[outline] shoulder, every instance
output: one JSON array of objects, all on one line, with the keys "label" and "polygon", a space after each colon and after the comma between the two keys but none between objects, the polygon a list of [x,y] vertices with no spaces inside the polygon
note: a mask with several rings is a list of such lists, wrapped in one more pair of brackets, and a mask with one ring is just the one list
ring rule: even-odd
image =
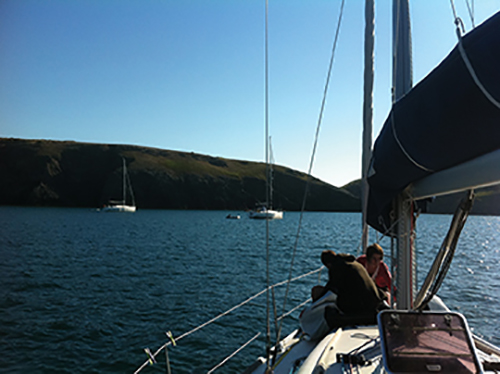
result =
[{"label": "shoulder", "polygon": [[356,260],[360,263],[362,264],[366,264],[367,261],[365,253],[364,255],[359,256]]},{"label": "shoulder", "polygon": [[382,275],[386,277],[391,278],[391,275],[388,267],[386,263],[382,262],[381,262],[380,266],[381,274]]}]

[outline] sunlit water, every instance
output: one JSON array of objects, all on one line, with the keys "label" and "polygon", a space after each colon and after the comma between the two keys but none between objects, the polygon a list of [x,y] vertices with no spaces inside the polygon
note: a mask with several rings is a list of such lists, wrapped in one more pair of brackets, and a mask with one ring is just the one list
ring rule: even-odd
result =
[{"label": "sunlit water", "polygon": [[[266,287],[266,222],[250,220],[242,211],[240,220],[224,219],[229,212],[211,211],[138,211],[134,214],[103,213],[82,209],[26,208],[0,207],[0,372],[8,373],[132,373],[146,360],[145,347],[154,351],[166,342],[165,331],[171,331],[177,337],[225,311]],[[475,333],[496,344],[500,344],[500,329],[497,324],[500,307],[500,217],[470,217],[462,235],[451,270],[439,294],[448,306],[465,314]],[[258,356],[265,354],[266,300],[265,294],[209,326],[178,341],[178,345],[168,350],[173,373],[204,373],[259,332],[263,334],[217,372],[226,373],[240,372]],[[319,255],[323,249],[359,254],[360,215],[347,213],[305,213],[294,262],[293,277],[320,267]],[[299,214],[286,212],[283,220],[269,222],[270,284],[287,279],[297,233]],[[447,230],[451,216],[421,216],[418,225],[419,282],[421,282]],[[315,275],[293,283],[285,309],[289,309],[308,298],[310,288],[319,281]],[[283,334],[290,332],[297,324],[299,311],[295,311],[283,324]],[[165,372],[164,363],[144,369],[144,373]],[[280,287],[276,295],[278,310],[282,309],[284,288]],[[385,239],[380,243],[387,249],[390,242]]]}]

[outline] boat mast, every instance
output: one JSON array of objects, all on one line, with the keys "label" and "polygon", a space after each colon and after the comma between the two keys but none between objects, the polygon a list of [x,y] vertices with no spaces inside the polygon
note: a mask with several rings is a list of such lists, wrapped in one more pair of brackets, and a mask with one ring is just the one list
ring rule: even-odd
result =
[{"label": "boat mast", "polygon": [[374,32],[375,24],[375,17],[374,0],[365,0],[365,22],[364,53],[364,95],[363,118],[362,153],[362,250],[364,253],[368,245],[369,235],[367,220],[367,205],[369,188],[367,178],[372,152],[373,112],[373,93],[374,71],[374,48],[375,36]]},{"label": "boat mast", "polygon": [[272,143],[270,135],[269,138],[269,174],[268,178],[269,182],[269,199],[267,208],[270,210],[274,209],[273,208],[273,186],[274,168],[273,170],[274,162],[272,147]]},{"label": "boat mast", "polygon": [[122,156],[122,189],[123,195],[122,200],[122,204],[125,205],[126,199],[126,167],[125,160]]},{"label": "boat mast", "polygon": [[[412,309],[414,297],[416,294],[416,256],[412,234],[412,219],[413,215],[412,210],[413,203],[408,192],[404,192],[395,199],[394,207],[396,224],[397,266],[396,282],[398,309]],[[392,98],[393,104],[408,92],[412,87],[412,70],[411,35],[409,7],[409,0],[393,0],[393,96]]]}]

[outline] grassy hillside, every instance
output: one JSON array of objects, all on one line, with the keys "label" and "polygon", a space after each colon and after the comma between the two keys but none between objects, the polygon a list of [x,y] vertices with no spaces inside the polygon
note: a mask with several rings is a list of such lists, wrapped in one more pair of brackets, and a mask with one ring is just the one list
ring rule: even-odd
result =
[{"label": "grassy hillside", "polygon": [[[8,139],[0,138],[0,205],[32,205],[86,207],[98,207],[121,196],[121,170],[123,157],[126,161],[138,208],[175,209],[252,209],[257,203],[265,201],[265,183],[266,165],[261,163],[233,160],[192,153],[179,152],[146,147],[37,140]],[[306,209],[312,211],[358,211],[360,206],[359,198],[347,191],[335,187],[313,178],[311,182]],[[286,210],[300,210],[307,178],[305,174],[280,166],[274,166],[274,206]]]}]

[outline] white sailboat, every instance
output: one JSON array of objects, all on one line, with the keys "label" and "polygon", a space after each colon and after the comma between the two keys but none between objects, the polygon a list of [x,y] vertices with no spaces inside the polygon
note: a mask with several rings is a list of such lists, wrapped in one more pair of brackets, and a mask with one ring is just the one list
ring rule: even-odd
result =
[{"label": "white sailboat", "polygon": [[[101,210],[104,212],[136,212],[135,200],[129,176],[128,176],[125,159],[122,158],[123,163],[122,170],[122,200],[115,201],[111,201],[105,206]],[[127,204],[127,195],[129,194],[131,199],[130,204]],[[129,191],[129,193],[126,192]]]},{"label": "white sailboat", "polygon": [[266,180],[267,196],[268,203],[263,204],[255,209],[249,212],[249,219],[261,219],[265,220],[282,219],[283,217],[283,212],[272,208],[273,196],[273,168],[274,160],[272,152],[271,142],[269,141],[270,162],[267,162],[267,173]]},{"label": "white sailboat", "polygon": [[249,212],[249,218],[254,219],[282,219],[283,217],[283,212],[281,211],[265,208],[267,207],[263,206]]},{"label": "white sailboat", "polygon": [[[416,292],[415,230],[418,204],[431,197],[463,191],[471,191],[500,183],[500,75],[497,71],[500,64],[500,12],[463,37],[459,34],[459,44],[440,65],[413,89],[411,83],[408,54],[410,48],[409,25],[401,27],[401,23],[409,20],[409,0],[394,0],[394,66],[394,103],[390,114],[375,144],[370,163],[364,165],[368,199],[363,219],[382,234],[393,237],[397,246],[395,260],[396,300],[391,300],[391,309],[378,313],[378,324],[351,322],[332,329],[325,320],[323,304],[335,305],[336,295],[329,294],[310,306],[302,316],[301,327],[286,337],[267,347],[266,354],[245,370],[245,374],[288,374],[353,373],[467,373],[496,372],[500,371],[500,348],[471,334],[464,316],[449,310],[436,294],[450,264],[460,234],[472,205],[473,193],[469,192],[453,218],[440,250],[420,291]],[[373,34],[373,0],[366,0],[367,27],[365,35]],[[151,361],[175,341],[169,341],[153,354],[148,350]],[[437,143],[443,148],[442,152],[434,152]],[[446,148],[452,140],[460,145]],[[368,55],[374,45],[368,40]],[[456,139],[458,133],[471,136]],[[363,116],[371,122],[371,114]]]}]

